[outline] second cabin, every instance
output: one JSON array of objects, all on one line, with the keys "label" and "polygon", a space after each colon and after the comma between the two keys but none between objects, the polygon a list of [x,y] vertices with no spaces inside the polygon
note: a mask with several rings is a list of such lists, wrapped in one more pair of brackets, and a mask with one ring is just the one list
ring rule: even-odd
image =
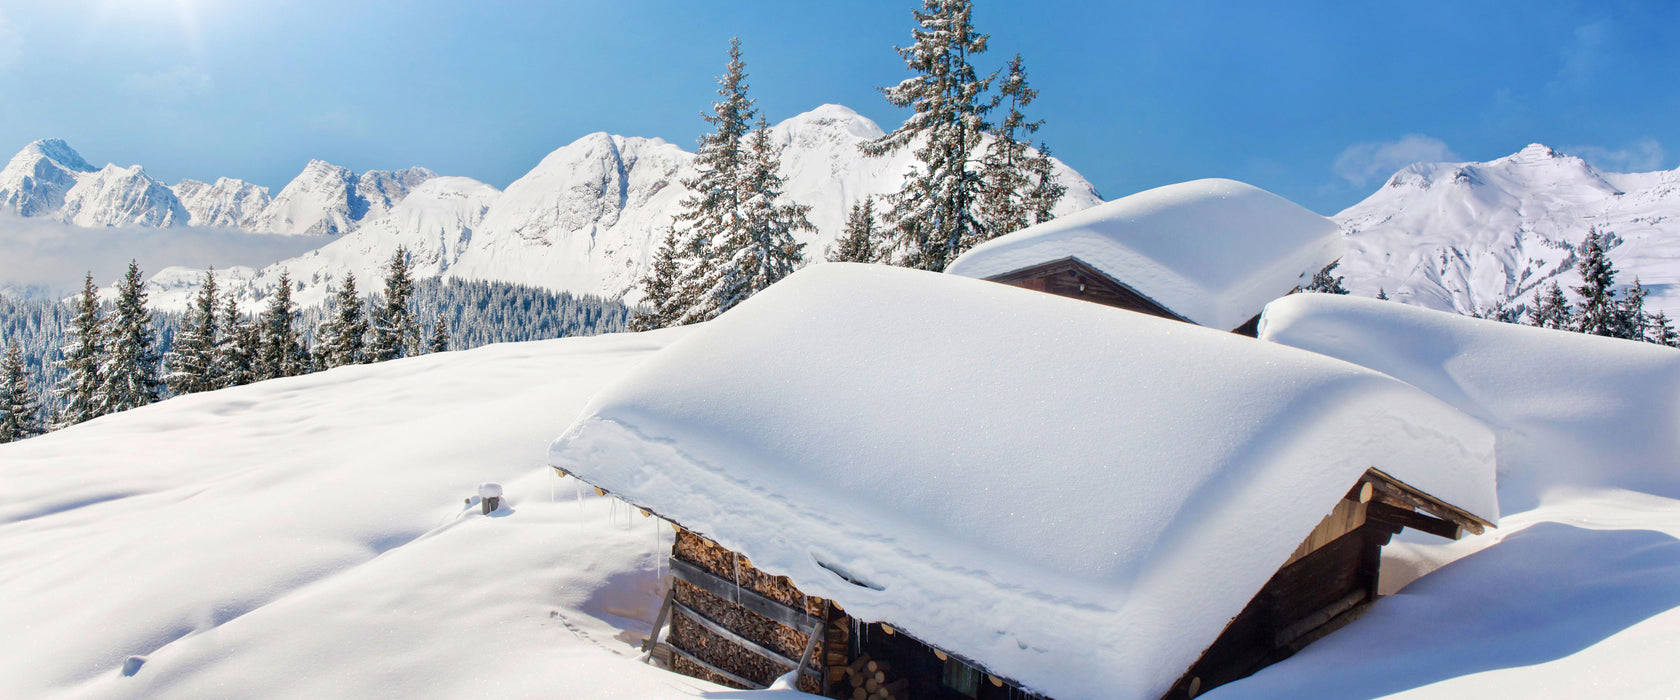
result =
[{"label": "second cabin", "polygon": [[962,277],[867,265],[831,264],[807,268],[672,344],[601,393],[550,449],[549,464],[677,525],[669,594],[650,646],[673,670],[737,687],[760,688],[791,672],[803,690],[837,698],[1184,698],[1241,677],[1287,656],[1353,617],[1375,598],[1381,547],[1405,527],[1447,538],[1489,527],[1496,519],[1493,436],[1485,426],[1408,384],[1319,355],[1168,320]]},{"label": "second cabin", "polygon": [[1342,235],[1336,223],[1274,194],[1241,182],[1223,179],[1205,179],[1156,188],[1055,219],[980,244],[951,263],[947,272],[1075,298],[1255,337],[1258,317],[1265,304],[1305,285],[1317,273],[1342,255]]}]

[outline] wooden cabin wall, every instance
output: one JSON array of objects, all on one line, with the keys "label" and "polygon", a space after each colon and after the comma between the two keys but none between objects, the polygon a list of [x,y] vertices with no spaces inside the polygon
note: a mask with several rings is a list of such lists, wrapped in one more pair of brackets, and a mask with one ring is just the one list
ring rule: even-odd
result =
[{"label": "wooden cabin wall", "polygon": [[[859,625],[855,634],[854,652],[858,662],[874,662],[881,669],[875,679],[879,686],[890,688],[887,697],[899,699],[912,698],[921,700],[1044,700],[1039,696],[1022,690],[1011,682],[992,676],[947,654],[943,660],[935,649],[904,633],[889,633],[886,626],[877,623]],[[974,681],[975,694],[969,695],[947,686],[945,682],[947,665],[967,669]],[[876,685],[858,685],[854,674],[852,683],[840,686],[831,696],[844,699],[867,700],[880,694],[871,695]]]}]

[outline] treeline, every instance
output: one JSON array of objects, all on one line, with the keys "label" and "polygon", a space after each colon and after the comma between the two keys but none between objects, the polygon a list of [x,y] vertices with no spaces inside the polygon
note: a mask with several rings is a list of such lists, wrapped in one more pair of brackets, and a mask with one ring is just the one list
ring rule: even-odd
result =
[{"label": "treeline", "polygon": [[[988,36],[973,28],[971,0],[926,0],[915,16],[914,44],[897,50],[913,76],[881,91],[891,104],[914,112],[896,131],[860,145],[864,156],[885,158],[908,148],[915,157],[908,183],[878,202],[869,196],[854,206],[845,231],[829,260],[882,263],[939,271],[975,244],[1047,220],[1066,190],[1055,176],[1047,147],[1030,143],[1044,122],[1029,119],[1023,110],[1037,98],[1019,54],[989,75],[978,70],[972,61],[988,49]],[[701,138],[695,157],[696,175],[683,183],[693,194],[683,202],[641,283],[647,307],[633,318],[633,329],[641,330],[701,322],[715,317],[791,273],[806,259],[795,232],[811,229],[807,205],[785,200],[767,125],[750,96],[739,39],[731,41],[728,62],[711,112],[702,115],[713,130]]]},{"label": "treeline", "polygon": [[1619,297],[1614,285],[1617,272],[1606,254],[1606,238],[1595,226],[1582,244],[1576,268],[1582,279],[1582,286],[1571,288],[1580,299],[1572,305],[1556,280],[1543,291],[1537,289],[1526,320],[1529,325],[1653,343],[1673,347],[1680,347],[1680,339],[1670,318],[1663,312],[1647,313],[1643,307],[1647,292],[1637,279]]},{"label": "treeline", "polygon": [[408,274],[406,251],[399,250],[388,265],[382,293],[363,296],[349,275],[324,307],[300,312],[291,301],[292,284],[286,276],[258,313],[244,313],[230,295],[221,295],[212,271],[208,273],[187,312],[150,312],[137,266],[131,264],[113,302],[102,303],[90,275],[73,303],[0,299],[0,440],[7,443],[171,396],[308,373],[342,365],[374,362],[436,351],[467,349],[494,342],[513,342],[620,331],[627,327],[630,310],[618,301],[566,294],[502,282],[414,280]]}]

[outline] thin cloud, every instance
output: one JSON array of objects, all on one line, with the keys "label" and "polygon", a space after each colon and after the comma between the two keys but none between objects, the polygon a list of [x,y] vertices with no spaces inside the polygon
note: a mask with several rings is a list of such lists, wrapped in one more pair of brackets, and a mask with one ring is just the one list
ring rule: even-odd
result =
[{"label": "thin cloud", "polygon": [[1612,28],[1610,20],[1602,20],[1576,28],[1572,41],[1562,51],[1562,65],[1552,81],[1547,84],[1547,89],[1554,92],[1580,90],[1589,86],[1596,75],[1600,73],[1606,61],[1605,53]]},{"label": "thin cloud", "polygon": [[200,227],[166,228],[129,227],[117,228],[83,228],[49,220],[0,215],[0,288],[29,288],[59,295],[79,289],[84,273],[91,271],[101,287],[120,277],[130,259],[134,259],[148,276],[168,266],[203,267],[262,266],[293,257],[328,241],[319,237],[254,234],[231,229]]},{"label": "thin cloud", "polygon": [[0,71],[9,70],[22,56],[22,36],[14,27],[4,12],[0,12]]},{"label": "thin cloud", "polygon": [[1395,141],[1383,142],[1363,142],[1350,145],[1339,154],[1331,168],[1335,175],[1356,186],[1365,187],[1372,179],[1385,178],[1397,170],[1418,162],[1448,162],[1460,160],[1459,156],[1455,153],[1441,140],[1421,134],[1408,134]]},{"label": "thin cloud", "polygon": [[1665,149],[1655,138],[1646,137],[1620,149],[1612,149],[1590,145],[1577,146],[1565,149],[1566,152],[1579,156],[1601,170],[1626,173],[1647,172],[1664,169],[1667,159]]},{"label": "thin cloud", "polygon": [[152,99],[170,100],[186,97],[196,97],[209,93],[213,85],[210,76],[195,68],[183,66],[169,70],[155,73],[131,74],[124,79],[122,86],[124,90],[136,96]]}]

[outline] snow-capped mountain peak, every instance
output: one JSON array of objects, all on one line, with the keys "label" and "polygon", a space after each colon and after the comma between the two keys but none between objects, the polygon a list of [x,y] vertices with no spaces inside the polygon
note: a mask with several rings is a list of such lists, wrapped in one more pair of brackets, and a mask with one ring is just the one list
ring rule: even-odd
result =
[{"label": "snow-capped mountain peak", "polygon": [[78,175],[96,170],[63,140],[54,138],[36,141],[28,145],[15,155],[0,172],[0,209],[24,216],[43,216],[55,213],[64,205],[65,196],[76,183]]},{"label": "snow-capped mountain peak", "polygon": [[98,171],[78,177],[76,184],[67,191],[59,216],[65,222],[86,227],[131,226],[182,226],[188,223],[189,215],[170,188],[147,174],[140,165],[125,168],[114,165],[108,165]]}]

